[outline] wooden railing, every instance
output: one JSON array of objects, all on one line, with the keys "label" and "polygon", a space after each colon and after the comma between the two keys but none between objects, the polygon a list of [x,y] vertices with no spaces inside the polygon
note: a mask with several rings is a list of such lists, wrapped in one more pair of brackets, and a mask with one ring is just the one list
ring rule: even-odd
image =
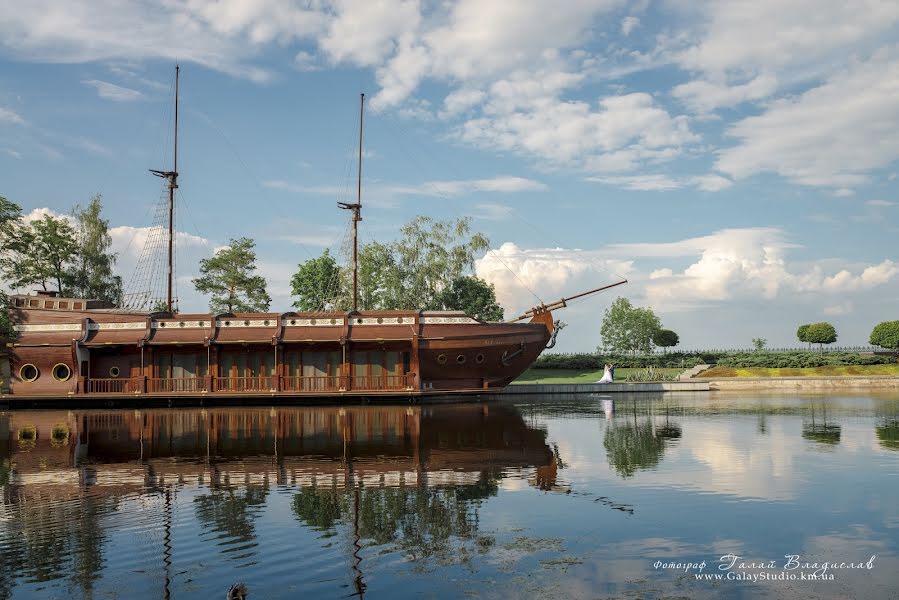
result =
[{"label": "wooden railing", "polygon": [[86,392],[97,394],[123,394],[140,392],[142,389],[142,378],[137,378],[133,379],[127,378],[91,378],[86,381]]},{"label": "wooden railing", "polygon": [[227,392],[269,391],[277,391],[277,377],[271,376],[251,376],[249,377],[220,377],[215,379],[214,391]]},{"label": "wooden railing", "polygon": [[410,375],[384,375],[375,377],[361,376],[310,376],[306,377],[290,376],[211,377],[151,378],[91,378],[86,381],[85,392],[95,394],[132,394],[136,393],[167,394],[214,392],[240,393],[245,392],[274,392],[279,391],[296,393],[311,392],[332,392],[352,390],[363,391],[396,391],[413,389],[414,377]]},{"label": "wooden railing", "polygon": [[147,393],[192,393],[208,391],[211,389],[211,378],[207,377],[182,377],[178,378],[149,378],[147,381]]}]

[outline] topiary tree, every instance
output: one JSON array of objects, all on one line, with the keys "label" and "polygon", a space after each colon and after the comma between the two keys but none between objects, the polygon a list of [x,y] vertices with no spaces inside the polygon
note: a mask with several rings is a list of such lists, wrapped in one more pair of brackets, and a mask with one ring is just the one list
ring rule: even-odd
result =
[{"label": "topiary tree", "polygon": [[671,330],[665,329],[658,329],[653,336],[652,340],[655,345],[663,348],[674,347],[679,343],[679,337],[677,333]]},{"label": "topiary tree", "polygon": [[834,343],[837,339],[837,332],[832,324],[825,322],[810,324],[806,332],[806,338],[809,343],[819,344],[819,350],[825,344],[829,344]]},{"label": "topiary tree", "polygon": [[869,343],[885,348],[895,350],[899,350],[899,320],[893,321],[882,322],[875,326],[870,335],[869,339]]},{"label": "topiary tree", "polygon": [[808,332],[807,334],[809,328],[812,324],[802,324],[797,330],[796,334],[799,341],[805,343],[809,343],[809,348],[811,344],[807,338]]}]

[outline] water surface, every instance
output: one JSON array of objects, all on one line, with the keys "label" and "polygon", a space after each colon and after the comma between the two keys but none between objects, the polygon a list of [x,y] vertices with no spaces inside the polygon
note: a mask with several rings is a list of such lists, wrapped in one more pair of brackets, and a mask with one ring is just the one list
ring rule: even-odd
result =
[{"label": "water surface", "polygon": [[[899,396],[681,394],[628,396],[616,394],[452,405],[401,406],[39,411],[0,411],[0,598],[222,598],[231,584],[243,581],[253,598],[474,597],[896,598],[899,586]],[[833,580],[799,579],[816,568],[783,569],[789,554],[801,563],[846,562],[871,569],[827,569]],[[719,558],[736,554],[745,564],[722,572]],[[725,574],[720,581],[697,580],[698,569],[682,566],[706,562],[701,574]]]}]

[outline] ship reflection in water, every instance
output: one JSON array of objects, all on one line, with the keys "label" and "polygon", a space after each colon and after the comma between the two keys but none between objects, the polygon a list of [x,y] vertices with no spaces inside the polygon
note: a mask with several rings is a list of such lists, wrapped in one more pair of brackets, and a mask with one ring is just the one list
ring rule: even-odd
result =
[{"label": "ship reflection in water", "polygon": [[[219,559],[240,567],[260,564],[258,527],[274,525],[262,514],[272,495],[290,492],[289,511],[302,525],[327,540],[342,533],[346,560],[354,594],[365,594],[366,585],[360,551],[364,545],[384,545],[411,560],[443,563],[489,549],[493,539],[478,532],[480,502],[497,494],[499,480],[511,473],[548,491],[555,487],[556,459],[543,429],[529,427],[514,406],[468,404],[401,407],[356,407],[190,410],[90,411],[44,411],[0,413],[2,473],[4,499],[0,598],[9,596],[13,574],[30,583],[63,579],[88,594],[112,558],[112,547],[123,542],[108,540],[103,526],[124,518],[136,534],[131,541],[161,558],[158,573],[147,573],[146,597],[169,597],[179,552],[177,513],[192,507],[195,533],[186,544],[194,554],[198,542],[214,547]],[[275,526],[283,530],[292,527],[283,520]]]}]

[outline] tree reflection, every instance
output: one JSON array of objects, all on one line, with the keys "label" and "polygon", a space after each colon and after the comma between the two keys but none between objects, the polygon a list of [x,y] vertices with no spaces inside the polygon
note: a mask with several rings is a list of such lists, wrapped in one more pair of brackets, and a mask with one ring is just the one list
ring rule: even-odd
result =
[{"label": "tree reflection", "polygon": [[605,428],[604,445],[608,462],[622,478],[632,477],[639,470],[651,470],[657,467],[663,456],[667,443],[678,440],[682,435],[682,429],[678,424],[668,422],[667,408],[665,424],[659,427],[655,426],[651,415],[647,415],[643,420],[638,421],[636,402],[633,401],[631,414],[623,418],[614,420]]},{"label": "tree reflection", "polygon": [[827,408],[827,404],[823,403],[819,405],[812,404],[811,408],[810,421],[803,422],[802,438],[830,446],[839,445],[841,437],[841,426],[833,423],[828,423]]},{"label": "tree reflection", "polygon": [[894,417],[884,419],[881,424],[875,427],[875,432],[880,444],[886,449],[895,450],[899,450],[899,418]]},{"label": "tree reflection", "polygon": [[496,478],[483,472],[478,481],[472,484],[431,487],[423,483],[412,487],[373,487],[359,486],[357,495],[354,488],[324,488],[313,486],[302,489],[294,497],[292,507],[295,515],[304,525],[334,534],[339,524],[353,529],[355,535],[376,545],[389,545],[401,550],[412,561],[434,560],[439,563],[465,561],[472,551],[467,545],[474,545],[474,552],[484,551],[493,543],[490,538],[478,534],[478,510],[483,500],[499,493]]},{"label": "tree reflection", "polygon": [[[194,499],[196,514],[199,521],[212,531],[220,533],[234,541],[245,544],[243,548],[255,546],[256,536],[254,522],[256,514],[254,507],[261,507],[265,502],[268,492],[268,487],[259,485],[249,485],[239,489],[233,487],[212,489],[211,493],[199,496]],[[242,559],[245,555],[231,557]]]}]

